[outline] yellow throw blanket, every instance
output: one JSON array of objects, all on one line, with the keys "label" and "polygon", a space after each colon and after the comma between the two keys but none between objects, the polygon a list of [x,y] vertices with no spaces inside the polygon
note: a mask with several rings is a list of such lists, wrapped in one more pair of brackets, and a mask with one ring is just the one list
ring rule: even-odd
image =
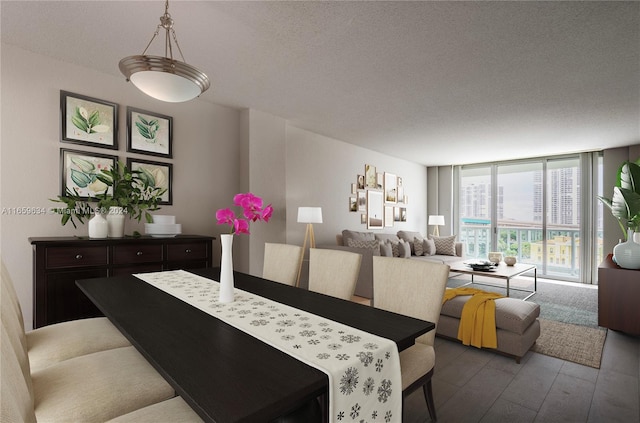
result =
[{"label": "yellow throw blanket", "polygon": [[443,301],[443,305],[446,301],[458,296],[472,296],[465,304],[462,311],[458,333],[458,338],[465,345],[471,345],[479,348],[484,347],[493,348],[497,348],[497,339],[495,317],[495,299],[505,297],[500,294],[488,292],[473,288],[456,288],[446,289]]}]

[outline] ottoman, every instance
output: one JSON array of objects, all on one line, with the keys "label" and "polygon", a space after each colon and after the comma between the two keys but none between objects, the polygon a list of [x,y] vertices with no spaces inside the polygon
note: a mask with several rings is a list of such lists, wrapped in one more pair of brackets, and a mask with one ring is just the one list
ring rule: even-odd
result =
[{"label": "ottoman", "polygon": [[[496,300],[497,347],[495,351],[515,357],[517,363],[535,343],[540,334],[540,324],[537,318],[541,312],[538,304],[512,298],[501,298]],[[472,296],[457,296],[443,304],[436,330],[437,335],[446,338],[457,340],[458,330],[460,319],[464,305]]]}]

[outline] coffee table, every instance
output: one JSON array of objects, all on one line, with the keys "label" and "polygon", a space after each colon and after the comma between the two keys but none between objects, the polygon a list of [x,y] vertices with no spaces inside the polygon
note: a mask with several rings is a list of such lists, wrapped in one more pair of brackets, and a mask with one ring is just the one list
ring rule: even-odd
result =
[{"label": "coffee table", "polygon": [[[488,284],[486,283],[474,282],[474,275],[506,280],[506,296],[509,297],[510,289],[530,293],[522,300],[526,300],[536,293],[537,289],[537,270],[535,265],[517,263],[513,266],[507,266],[504,262],[500,262],[493,270],[486,271],[474,270],[466,264],[469,261],[458,261],[456,262],[448,263],[450,267],[450,271],[460,273],[471,275],[471,282],[461,286],[465,286],[474,283],[481,285],[499,287],[503,287],[502,285]],[[525,289],[510,287],[510,280],[515,277],[523,274],[532,270],[534,274],[534,290],[532,291]]]}]

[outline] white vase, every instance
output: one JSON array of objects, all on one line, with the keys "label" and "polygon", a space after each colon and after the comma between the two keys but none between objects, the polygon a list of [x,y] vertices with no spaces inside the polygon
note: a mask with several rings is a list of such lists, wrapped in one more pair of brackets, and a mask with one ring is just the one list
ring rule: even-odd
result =
[{"label": "white vase", "polygon": [[99,209],[96,209],[94,217],[89,220],[88,225],[88,232],[89,238],[94,239],[102,239],[107,238],[108,234],[108,223],[104,216],[100,213]]},{"label": "white vase", "polygon": [[627,269],[640,269],[640,244],[634,242],[634,230],[628,229],[627,241],[616,245],[613,250],[613,257],[618,266]]},{"label": "white vase", "polygon": [[125,217],[123,207],[117,207],[113,206],[109,208],[109,212],[106,218],[108,225],[108,238],[122,238],[124,235],[124,225]]},{"label": "white vase", "polygon": [[640,232],[635,232],[633,238],[634,242],[635,242],[639,244],[640,244]]},{"label": "white vase", "polygon": [[219,297],[219,302],[224,303],[229,303],[234,301],[234,286],[233,263],[232,255],[233,235],[231,234],[221,234],[221,245],[222,249],[221,256],[220,286]]}]

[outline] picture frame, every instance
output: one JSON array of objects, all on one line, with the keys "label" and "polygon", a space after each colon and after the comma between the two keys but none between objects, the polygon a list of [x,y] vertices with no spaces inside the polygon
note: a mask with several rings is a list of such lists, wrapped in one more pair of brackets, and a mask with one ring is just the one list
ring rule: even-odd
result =
[{"label": "picture frame", "polygon": [[118,114],[119,106],[115,103],[66,91],[60,89],[61,137],[61,142],[91,146],[115,150],[118,150]]},{"label": "picture frame", "polygon": [[356,183],[352,183],[351,186],[351,194],[355,195],[357,192],[357,185]]},{"label": "picture frame", "polygon": [[381,172],[376,174],[376,189],[382,190],[383,189],[383,185],[384,179],[383,172],[382,174]]},{"label": "picture frame", "polygon": [[365,167],[365,187],[367,188],[371,188],[375,189],[377,186],[376,167],[368,164],[366,164]]},{"label": "picture frame", "polygon": [[68,190],[78,195],[81,199],[86,200],[93,197],[97,194],[106,192],[111,195],[112,189],[97,179],[97,175],[104,169],[111,169],[116,166],[117,156],[62,148],[60,151],[61,187],[61,195],[66,196]]},{"label": "picture frame", "polygon": [[137,153],[168,158],[172,158],[172,146],[173,118],[169,116],[128,106],[127,109],[127,152]]},{"label": "picture frame", "polygon": [[366,212],[367,210],[367,202],[366,191],[358,191],[357,194],[357,201],[358,211],[362,212]]},{"label": "picture frame", "polygon": [[132,171],[146,171],[153,179],[152,187],[166,188],[166,192],[162,196],[158,204],[163,205],[172,205],[172,182],[173,164],[132,158],[127,158],[127,167]]},{"label": "picture frame", "polygon": [[392,203],[394,204],[398,202],[397,177],[395,174],[384,172],[384,195],[385,193],[384,199],[385,203]]},{"label": "picture frame", "polygon": [[387,227],[393,227],[394,223],[394,207],[392,206],[385,206],[384,209],[384,226]]},{"label": "picture frame", "polygon": [[357,212],[358,210],[357,200],[356,197],[349,197],[349,211],[352,212]]},{"label": "picture frame", "polygon": [[357,175],[357,189],[362,190],[366,189],[365,188],[365,179],[364,175]]},{"label": "picture frame", "polygon": [[400,207],[394,207],[394,222],[399,222],[401,221],[400,212]]},{"label": "picture frame", "polygon": [[362,215],[361,213],[361,224],[366,224],[367,222],[367,215],[363,213]]},{"label": "picture frame", "polygon": [[383,192],[374,190],[367,190],[367,229],[382,229],[384,224],[383,194]]}]

